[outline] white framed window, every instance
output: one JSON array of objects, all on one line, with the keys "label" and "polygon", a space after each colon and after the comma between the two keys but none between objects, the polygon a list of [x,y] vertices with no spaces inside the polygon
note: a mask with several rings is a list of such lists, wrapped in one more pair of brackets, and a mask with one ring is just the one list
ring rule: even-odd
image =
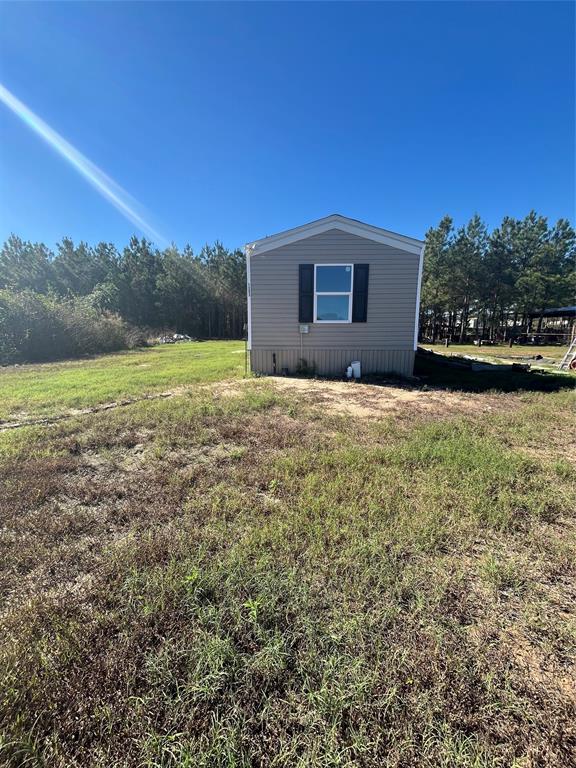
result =
[{"label": "white framed window", "polygon": [[314,323],[350,323],[352,319],[353,264],[314,264]]}]

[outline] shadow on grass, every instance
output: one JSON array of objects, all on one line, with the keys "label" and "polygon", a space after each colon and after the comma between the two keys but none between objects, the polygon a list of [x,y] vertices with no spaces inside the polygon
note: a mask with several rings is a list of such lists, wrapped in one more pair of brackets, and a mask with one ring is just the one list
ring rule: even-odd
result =
[{"label": "shadow on grass", "polygon": [[[424,386],[448,391],[479,392],[495,391],[506,392],[554,392],[564,390],[576,390],[576,376],[569,373],[562,373],[540,369],[524,370],[511,364],[503,368],[501,364],[492,364],[485,360],[479,360],[485,370],[473,371],[469,365],[470,361],[452,354],[449,358],[437,353],[417,353],[415,360],[414,375],[417,379],[410,379],[393,373],[371,374],[364,374],[357,385],[398,386],[408,389],[420,390]],[[287,378],[294,379],[311,379],[328,382],[343,381],[343,376],[325,375],[306,375],[299,373],[291,373]]]},{"label": "shadow on grass", "polygon": [[439,354],[418,353],[415,359],[414,376],[418,378],[417,382],[391,374],[370,374],[362,377],[362,383],[380,386],[384,386],[393,384],[409,388],[420,389],[424,385],[434,389],[444,389],[448,391],[481,392],[491,391],[512,392],[553,392],[563,390],[576,389],[576,377],[570,374],[563,374],[539,369],[527,371],[508,366],[504,371],[499,365],[481,361],[486,370],[474,371],[468,366],[469,361],[454,355],[444,358]]},{"label": "shadow on grass", "polygon": [[[526,371],[510,367],[505,371],[496,366],[485,362],[486,370],[474,371],[467,367],[457,367],[441,360],[441,355],[416,354],[414,375],[420,378],[422,383],[435,388],[474,392],[497,390],[504,392],[529,391],[538,392],[551,392],[566,389],[575,389],[576,379],[573,375],[537,370]],[[466,363],[463,359],[453,356],[450,361]]]}]

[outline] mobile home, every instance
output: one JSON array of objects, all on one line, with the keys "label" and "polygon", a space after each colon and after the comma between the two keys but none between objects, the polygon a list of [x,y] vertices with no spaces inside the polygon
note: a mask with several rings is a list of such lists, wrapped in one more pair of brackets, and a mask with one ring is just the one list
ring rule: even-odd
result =
[{"label": "mobile home", "polygon": [[419,300],[424,242],[336,214],[250,243],[246,246],[248,306],[248,341],[252,371],[265,374],[293,373],[304,368],[328,375],[342,375],[353,361],[360,361],[362,373],[393,373],[406,376],[412,375],[417,340]]}]

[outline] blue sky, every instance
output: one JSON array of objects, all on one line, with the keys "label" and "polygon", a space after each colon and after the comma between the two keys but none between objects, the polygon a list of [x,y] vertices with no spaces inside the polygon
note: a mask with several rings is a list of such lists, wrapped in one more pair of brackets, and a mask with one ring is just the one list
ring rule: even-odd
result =
[{"label": "blue sky", "polygon": [[[12,3],[0,4],[0,81],[21,101],[135,198],[145,211],[144,218],[169,241],[196,247],[219,238],[230,247],[336,212],[419,238],[447,212],[460,224],[478,211],[492,227],[505,215],[524,216],[532,207],[551,218],[574,217],[575,184],[574,49],[575,4],[550,2],[258,3]],[[93,242],[104,240],[123,245],[136,229],[73,168],[4,105],[0,103],[0,240],[11,232],[52,245],[64,235]]]}]

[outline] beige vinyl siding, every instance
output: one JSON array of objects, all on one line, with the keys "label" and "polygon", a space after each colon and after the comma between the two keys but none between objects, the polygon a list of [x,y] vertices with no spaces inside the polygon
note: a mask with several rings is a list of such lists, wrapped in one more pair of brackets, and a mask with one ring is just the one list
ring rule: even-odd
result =
[{"label": "beige vinyl siding", "polygon": [[[312,363],[311,354],[318,355],[320,350],[361,351],[366,354],[369,350],[413,351],[419,260],[419,256],[339,230],[335,229],[251,257],[252,325],[252,351],[269,351],[292,350]],[[310,332],[302,336],[302,356],[300,350],[301,339],[299,331],[298,310],[299,267],[300,263],[366,263],[370,264],[367,323],[342,324],[310,324]],[[259,370],[258,357],[257,353],[253,357],[253,370]],[[389,359],[381,357],[382,364]]]},{"label": "beige vinyl siding", "polygon": [[[397,374],[403,376],[412,376],[414,361],[414,350],[331,349],[305,348],[302,357],[310,364],[314,364],[316,372],[321,375],[326,375],[343,373],[348,365],[355,360],[360,360],[363,374],[379,373],[384,372]],[[264,349],[258,348],[251,351],[251,370],[266,374],[281,373],[287,369],[289,373],[296,373],[301,355],[299,348],[292,348]],[[276,372],[274,368],[273,355],[276,355]]]}]

